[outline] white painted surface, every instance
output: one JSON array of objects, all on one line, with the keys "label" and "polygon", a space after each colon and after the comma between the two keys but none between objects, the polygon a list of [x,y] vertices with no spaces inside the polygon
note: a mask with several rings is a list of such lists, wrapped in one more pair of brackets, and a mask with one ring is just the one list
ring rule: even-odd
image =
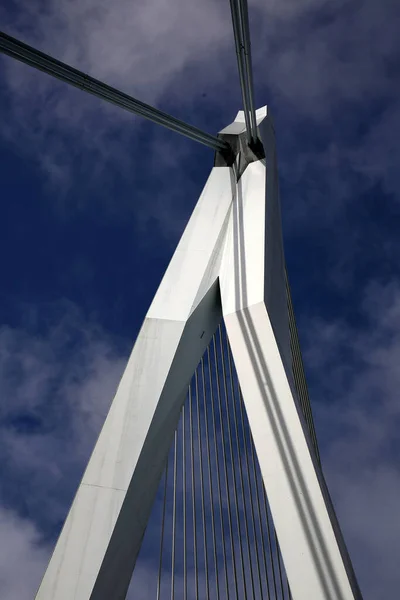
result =
[{"label": "white painted surface", "polygon": [[304,427],[304,420],[301,416],[289,382],[290,356],[288,317],[286,302],[283,249],[280,219],[279,192],[276,164],[274,132],[267,119],[261,123],[260,129],[266,152],[266,166],[260,162],[248,165],[238,185],[238,192],[233,201],[232,217],[228,226],[220,277],[223,314],[260,466],[285,566],[294,600],[352,600],[358,597],[357,582],[349,583],[353,576],[350,565],[345,566],[346,556],[343,540],[331,515],[333,510],[321,484],[322,478]]},{"label": "white painted surface", "polygon": [[[284,290],[283,255],[273,126],[265,106],[256,115],[266,149],[266,161],[249,164],[237,186],[233,179],[233,171],[225,166],[213,169],[144,321],[115,397],[37,595],[38,600],[115,600],[124,599],[168,451],[192,374],[221,317],[221,301],[226,325],[262,472],[294,600],[348,600],[358,597],[351,589],[339,546],[342,542],[334,527],[321,485],[321,477],[310,449],[289,383],[287,372],[289,338]],[[243,129],[243,113],[239,112],[234,129]]]},{"label": "white painted surface", "polygon": [[213,169],[142,326],[127,366],[37,595],[37,600],[113,600],[125,597],[159,481],[191,377],[221,317],[220,301],[217,282],[220,248],[224,238],[224,225],[227,221],[232,199],[231,168]]},{"label": "white painted surface", "polygon": [[349,600],[356,597],[351,588],[335,532],[328,513],[316,470],[316,464],[311,455],[266,309],[265,304],[261,303],[225,316],[224,318],[260,466],[292,593],[294,600]]}]

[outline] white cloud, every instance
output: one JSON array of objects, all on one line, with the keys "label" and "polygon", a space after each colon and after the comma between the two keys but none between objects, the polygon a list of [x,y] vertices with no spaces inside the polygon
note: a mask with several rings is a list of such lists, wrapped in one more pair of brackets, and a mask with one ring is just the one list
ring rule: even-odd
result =
[{"label": "white cloud", "polygon": [[125,357],[120,354],[106,334],[92,324],[85,322],[77,310],[69,303],[59,305],[57,320],[48,322],[40,334],[31,327],[25,329],[0,328],[0,355],[1,359],[0,388],[1,405],[0,424],[1,428],[0,445],[2,457],[0,503],[25,513],[47,531],[64,519],[76,487],[106,414],[125,364]]},{"label": "white cloud", "polygon": [[400,555],[400,521],[399,517],[400,471],[399,467],[400,443],[398,434],[400,423],[400,403],[399,398],[400,376],[398,366],[400,358],[400,287],[395,280],[386,284],[372,282],[365,291],[357,327],[343,320],[331,322],[319,319],[304,322],[304,331],[308,330],[305,358],[313,385],[313,404],[322,452],[323,466],[358,578],[366,599],[376,600],[394,596],[399,584],[398,559]]},{"label": "white cloud", "polygon": [[[175,107],[173,111],[178,117],[182,106],[189,107],[205,88],[209,91],[207,100],[210,106],[224,105],[226,93],[239,95],[229,4],[208,0],[202,2],[178,0],[172,4],[164,0],[153,0],[143,3],[120,0],[113,2],[86,0],[80,2],[47,0],[46,2],[15,3],[16,9],[9,13],[3,6],[2,19],[6,31],[75,66],[145,100],[162,106],[166,100]],[[341,102],[354,102],[362,107],[376,97],[396,98],[390,66],[398,54],[397,35],[400,13],[397,2],[387,0],[378,6],[371,0],[361,4],[351,0],[343,0],[333,6],[313,0],[293,1],[255,0],[250,4],[256,89],[260,101],[268,89],[268,96],[261,102],[288,105],[291,118],[323,119],[331,132],[339,125]],[[8,117],[2,121],[2,134],[23,153],[28,145],[41,166],[53,180],[67,186],[71,177],[72,160],[87,152],[101,162],[114,161],[120,169],[133,170],[125,149],[137,150],[135,129],[140,120],[40,74],[9,59],[3,59]],[[357,165],[370,165],[369,143],[365,140],[357,150]],[[389,138],[397,117],[392,110],[385,115]],[[378,174],[385,173],[386,166],[382,164]],[[379,157],[370,173],[379,166]]]},{"label": "white cloud", "polygon": [[0,507],[0,589],[1,597],[5,600],[31,600],[40,583],[40,575],[44,569],[49,557],[50,548],[40,546],[40,534],[31,521],[22,519],[9,510]]}]

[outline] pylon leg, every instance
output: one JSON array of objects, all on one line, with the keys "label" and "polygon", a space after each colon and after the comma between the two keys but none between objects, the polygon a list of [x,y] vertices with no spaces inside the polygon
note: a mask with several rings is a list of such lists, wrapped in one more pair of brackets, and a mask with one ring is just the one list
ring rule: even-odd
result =
[{"label": "pylon leg", "polygon": [[137,339],[127,366],[58,541],[37,595],[37,600],[117,600],[125,597],[164,465],[191,377],[221,318],[220,298],[217,277],[222,245],[232,201],[231,168],[223,167],[213,169],[154,299]]},{"label": "pylon leg", "polygon": [[227,233],[220,275],[223,316],[237,371],[252,434],[292,594],[295,600],[353,600],[361,597],[344,544],[295,392],[292,378],[284,266],[273,128],[267,117],[259,126],[266,151],[266,167],[261,161],[248,165],[238,185]]}]

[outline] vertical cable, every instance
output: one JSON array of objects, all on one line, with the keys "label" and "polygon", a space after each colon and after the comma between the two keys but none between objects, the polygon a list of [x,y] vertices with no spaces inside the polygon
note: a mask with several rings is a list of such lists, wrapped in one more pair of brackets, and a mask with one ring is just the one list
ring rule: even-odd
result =
[{"label": "vertical cable", "polygon": [[[208,347],[207,352],[210,384],[211,406],[213,431],[214,449],[216,459],[217,481],[217,488],[219,504],[219,508],[221,529],[222,543],[223,561],[225,577],[226,598],[229,600],[229,588],[228,575],[226,551],[226,547],[225,532],[223,512],[221,488],[221,478],[217,442],[217,438],[215,414],[215,409],[214,396],[212,382],[212,376],[210,356],[210,351]],[[214,334],[213,339],[214,359],[216,378],[218,381],[217,372],[217,362],[216,351],[215,336]],[[217,393],[219,397],[218,383],[217,385]]]},{"label": "vertical cable", "polygon": [[285,570],[286,576],[287,589],[288,595],[288,600],[291,600],[291,594],[289,582],[286,571]]},{"label": "vertical cable", "polygon": [[296,322],[287,271],[285,266],[285,273],[286,293],[288,313],[290,340],[290,344],[291,348],[293,373],[298,394],[306,421],[308,425],[311,437],[315,450],[318,463],[321,464],[314,422],[305,374]]},{"label": "vertical cable", "polygon": [[192,505],[193,527],[193,536],[194,558],[194,568],[195,590],[195,600],[198,600],[199,596],[198,570],[197,555],[197,542],[196,519],[196,508],[195,485],[194,451],[193,430],[192,398],[191,385],[189,388],[189,410],[190,432],[191,454],[191,473],[192,495]]},{"label": "vertical cable", "polygon": [[174,439],[174,458],[173,481],[173,494],[172,535],[172,545],[171,568],[171,600],[175,599],[174,598],[175,582],[175,557],[176,535],[176,499],[177,477],[177,430],[175,430]]},{"label": "vertical cable", "polygon": [[261,479],[262,488],[263,492],[264,504],[266,516],[267,530],[268,538],[268,542],[270,554],[273,577],[274,588],[275,598],[278,598],[277,593],[276,575],[275,573],[274,558],[272,545],[269,519],[267,499],[264,484],[262,478]]},{"label": "vertical cable", "polygon": [[[213,341],[216,369],[217,391],[219,414],[221,429],[224,476],[227,493],[228,507],[228,520],[230,540],[232,559],[235,593],[236,599],[239,599],[238,590],[238,582],[236,569],[235,550],[233,539],[232,518],[231,511],[230,490],[228,478],[225,445],[225,429],[223,421],[222,412],[221,392],[220,387],[220,381],[218,373],[217,356],[215,337],[214,335]],[[221,326],[219,326],[219,333],[221,333]]]},{"label": "vertical cable", "polygon": [[182,471],[183,493],[183,561],[183,600],[187,600],[187,553],[186,544],[187,540],[186,527],[186,464],[185,441],[185,404],[183,404],[182,411]]},{"label": "vertical cable", "polygon": [[245,422],[242,397],[239,388],[239,396],[238,401],[240,412],[241,421],[243,436],[244,448],[246,464],[247,480],[249,491],[250,499],[251,515],[251,519],[254,539],[255,543],[256,561],[259,584],[260,594],[261,599],[263,594],[262,589],[262,584],[261,571],[259,557],[259,549],[258,538],[256,532],[255,520],[254,505],[253,492],[251,484],[249,459],[245,431]]},{"label": "vertical cable", "polygon": [[266,555],[266,547],[265,534],[263,525],[262,520],[261,503],[260,498],[260,492],[258,482],[258,476],[256,466],[255,454],[254,449],[254,443],[252,437],[250,429],[249,431],[249,442],[252,462],[254,482],[255,487],[256,491],[257,503],[257,507],[259,519],[259,526],[261,534],[263,559],[264,563],[265,571],[267,592],[268,596],[268,600],[272,599],[271,598],[270,591],[270,584],[268,574],[268,567]]},{"label": "vertical cable", "polygon": [[[252,556],[251,552],[249,534],[247,508],[244,488],[243,469],[240,445],[239,438],[237,418],[237,406],[236,408],[237,401],[234,390],[233,379],[232,357],[228,339],[226,339],[226,343],[228,359],[228,364],[232,404],[232,408],[234,424],[236,444],[237,448],[237,461],[239,464],[239,479],[242,495],[244,514],[245,533],[247,544],[247,550],[249,563],[252,597],[255,598],[255,591]],[[239,533],[241,541],[242,537]]]},{"label": "vertical cable", "polygon": [[163,545],[164,537],[164,527],[165,523],[166,503],[167,491],[168,469],[168,456],[167,458],[165,472],[164,495],[163,503],[162,522],[161,530],[160,551],[159,568],[158,572],[157,591],[157,600],[161,600],[160,599],[161,579],[162,569]]},{"label": "vertical cable", "polygon": [[282,593],[282,598],[284,598],[283,580],[282,575],[281,563],[280,554],[280,549],[278,539],[276,533],[275,526],[274,529],[274,537],[276,549],[278,565],[279,571],[280,585]]},{"label": "vertical cable", "polygon": [[[200,479],[201,506],[203,533],[204,554],[205,566],[205,576],[206,598],[209,599],[209,584],[208,561],[207,536],[205,512],[205,497],[204,493],[203,470],[202,441],[200,419],[199,385],[198,384],[198,367],[195,372],[195,384],[196,394],[197,416],[198,438],[199,463]],[[203,357],[200,361],[203,369]],[[203,386],[203,397],[205,394]]]},{"label": "vertical cable", "polygon": [[[214,509],[213,486],[211,466],[210,443],[208,427],[208,416],[205,377],[204,361],[202,357],[201,362],[202,383],[204,394],[204,404],[205,426],[206,447],[207,453],[208,475],[210,499],[211,517],[211,524],[213,544],[213,549],[216,585],[216,600],[220,599],[218,572],[218,564],[216,538],[215,523]],[[210,376],[209,383],[211,396],[212,394],[211,372],[210,367],[210,356],[209,349],[207,349],[207,356]]]},{"label": "vertical cable", "polygon": [[[234,460],[232,438],[230,427],[229,408],[227,386],[226,372],[222,336],[222,329],[220,325],[219,330],[219,335],[221,354],[222,367],[224,386],[226,413],[228,434],[228,438],[231,460],[234,495],[234,503],[238,530],[239,540],[241,541],[242,537],[238,506],[236,475],[234,465]],[[241,543],[239,543],[239,554],[241,566],[243,581],[244,598],[247,598],[247,591],[246,580],[242,547]]]}]

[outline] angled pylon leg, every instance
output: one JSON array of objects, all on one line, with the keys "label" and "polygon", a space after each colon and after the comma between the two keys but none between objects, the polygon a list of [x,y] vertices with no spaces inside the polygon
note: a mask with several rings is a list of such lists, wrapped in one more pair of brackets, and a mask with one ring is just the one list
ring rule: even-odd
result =
[{"label": "angled pylon leg", "polygon": [[266,113],[258,112],[260,131],[266,155],[265,160],[249,164],[238,182],[221,265],[220,278],[223,316],[237,371],[252,434],[292,594],[294,600],[353,600],[361,597],[334,513],[294,390],[290,362],[290,344],[285,286],[285,278],[273,125]]},{"label": "angled pylon leg", "polygon": [[232,200],[231,169],[226,166],[213,169],[144,321],[125,371],[37,594],[37,600],[119,600],[125,597],[161,475],[191,377],[221,318],[221,310],[218,277],[219,262]]}]

